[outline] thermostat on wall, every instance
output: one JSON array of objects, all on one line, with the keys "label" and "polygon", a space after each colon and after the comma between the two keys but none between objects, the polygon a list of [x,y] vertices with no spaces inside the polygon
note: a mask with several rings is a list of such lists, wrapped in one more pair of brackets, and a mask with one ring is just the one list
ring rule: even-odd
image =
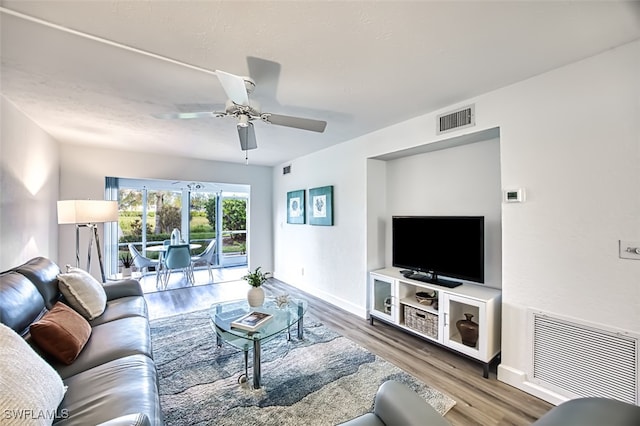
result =
[{"label": "thermostat on wall", "polygon": [[524,202],[524,189],[520,188],[521,189],[513,189],[505,190],[504,193],[504,201],[508,203],[517,203]]}]

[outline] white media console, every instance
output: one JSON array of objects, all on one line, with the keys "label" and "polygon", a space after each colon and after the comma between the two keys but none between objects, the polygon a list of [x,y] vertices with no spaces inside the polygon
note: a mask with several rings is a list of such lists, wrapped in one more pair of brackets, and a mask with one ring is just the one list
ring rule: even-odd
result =
[{"label": "white media console", "polygon": [[[425,339],[436,343],[479,361],[483,364],[483,377],[488,378],[490,364],[500,353],[501,305],[501,291],[480,285],[464,284],[454,288],[450,288],[406,278],[395,268],[387,268],[370,272],[369,281],[369,318],[372,326],[374,318],[396,326]],[[456,326],[456,321],[465,319],[465,314],[473,314],[473,321],[478,324],[478,339],[474,346],[465,345]],[[436,291],[437,303],[429,306],[419,303],[416,298],[416,293],[425,291],[430,293]]]}]

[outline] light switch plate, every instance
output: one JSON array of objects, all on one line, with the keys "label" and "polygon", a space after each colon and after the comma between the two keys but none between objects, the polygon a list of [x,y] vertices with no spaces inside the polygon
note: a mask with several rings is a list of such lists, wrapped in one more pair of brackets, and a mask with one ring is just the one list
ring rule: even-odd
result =
[{"label": "light switch plate", "polygon": [[640,260],[640,241],[629,241],[619,240],[619,257],[625,259],[629,259]]}]

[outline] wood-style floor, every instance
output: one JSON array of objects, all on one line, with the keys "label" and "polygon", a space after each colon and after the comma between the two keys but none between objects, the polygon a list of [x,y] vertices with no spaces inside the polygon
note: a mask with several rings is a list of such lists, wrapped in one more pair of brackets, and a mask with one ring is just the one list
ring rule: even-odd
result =
[{"label": "wood-style floor", "polygon": [[173,271],[167,275],[168,279],[165,284],[163,274],[158,275],[153,271],[144,274],[134,273],[133,278],[137,279],[140,283],[144,293],[148,293],[171,290],[187,287],[205,285],[230,281],[237,281],[248,272],[246,265],[244,266],[225,267],[221,268],[217,267],[212,268],[210,276],[206,268],[202,267],[197,268],[194,272],[194,283],[190,282],[181,270]]},{"label": "wood-style floor", "polygon": [[[309,315],[322,322],[327,326],[401,368],[431,386],[447,394],[458,403],[444,417],[453,425],[529,425],[554,406],[548,403],[496,380],[496,365],[492,366],[488,380],[482,377],[482,366],[478,363],[399,330],[389,325],[376,321],[372,327],[369,322],[275,279],[271,279],[264,286],[265,290],[273,295],[287,293],[295,297],[303,297],[309,301]],[[151,319],[205,308],[218,301],[246,298],[248,287],[243,280],[146,294]]]}]

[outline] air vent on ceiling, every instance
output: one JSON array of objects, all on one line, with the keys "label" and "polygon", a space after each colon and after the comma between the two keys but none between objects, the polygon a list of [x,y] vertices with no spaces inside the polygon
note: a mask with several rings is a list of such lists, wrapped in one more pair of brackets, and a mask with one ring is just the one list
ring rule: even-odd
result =
[{"label": "air vent on ceiling", "polygon": [[285,175],[291,173],[291,165],[290,165],[283,167],[283,175]]},{"label": "air vent on ceiling", "polygon": [[438,129],[437,134],[439,134],[467,127],[475,126],[475,105],[470,105],[458,110],[437,116],[437,123]]}]

